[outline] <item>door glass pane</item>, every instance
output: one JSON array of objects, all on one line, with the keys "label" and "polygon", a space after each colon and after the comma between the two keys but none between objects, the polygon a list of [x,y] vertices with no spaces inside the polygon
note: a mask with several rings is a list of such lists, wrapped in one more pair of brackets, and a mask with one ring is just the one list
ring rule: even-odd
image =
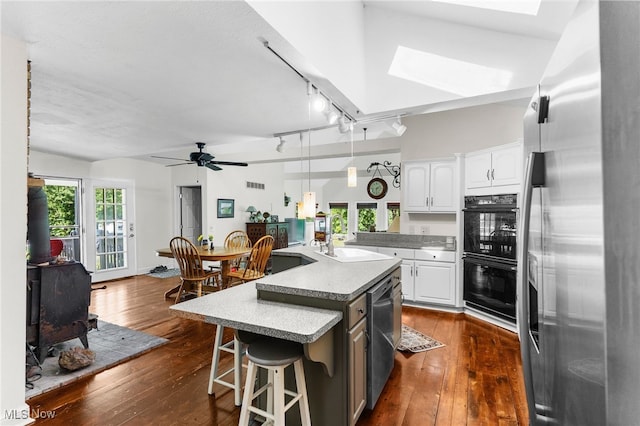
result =
[{"label": "door glass pane", "polygon": [[81,226],[81,206],[80,187],[81,181],[77,179],[53,178],[48,178],[44,177],[45,182],[44,191],[47,196],[49,231],[51,239],[57,239],[62,241],[63,245],[62,251],[60,255],[69,260],[81,261],[81,240],[80,236]]},{"label": "door glass pane", "polygon": [[127,240],[124,236],[126,219],[126,210],[124,204],[126,197],[126,190],[121,188],[95,188],[96,209],[96,269],[100,271],[127,267]]}]

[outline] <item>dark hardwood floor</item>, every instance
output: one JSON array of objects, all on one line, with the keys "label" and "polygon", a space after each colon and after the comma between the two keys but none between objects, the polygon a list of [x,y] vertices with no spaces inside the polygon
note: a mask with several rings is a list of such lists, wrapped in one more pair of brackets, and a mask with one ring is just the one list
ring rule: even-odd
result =
[{"label": "dark hardwood floor", "polygon": [[[107,289],[92,292],[91,312],[97,314],[102,320],[167,338],[169,343],[131,360],[88,378],[28,400],[33,412],[54,411],[54,419],[38,419],[36,424],[59,425],[237,425],[240,410],[234,406],[232,390],[216,385],[216,397],[207,395],[207,387],[215,326],[174,317],[167,311],[173,300],[164,300],[163,293],[178,283],[178,278],[158,279],[143,275],[107,283]],[[397,353],[395,368],[374,410],[364,412],[357,425],[527,425],[528,421],[518,342],[514,334],[463,314],[454,314],[409,307],[403,307],[403,323],[447,344],[442,348],[415,354]],[[224,362],[230,364],[233,358],[230,354],[222,353]]]}]

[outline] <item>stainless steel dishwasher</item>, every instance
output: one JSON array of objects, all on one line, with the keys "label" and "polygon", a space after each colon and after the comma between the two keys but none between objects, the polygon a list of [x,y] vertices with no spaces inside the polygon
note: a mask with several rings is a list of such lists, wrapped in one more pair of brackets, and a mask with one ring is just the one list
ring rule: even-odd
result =
[{"label": "stainless steel dishwasher", "polygon": [[367,409],[373,409],[389,377],[394,365],[395,346],[394,339],[394,303],[393,292],[395,275],[391,274],[373,287],[367,293],[367,304],[368,308],[367,325],[369,332],[369,346],[367,350]]}]

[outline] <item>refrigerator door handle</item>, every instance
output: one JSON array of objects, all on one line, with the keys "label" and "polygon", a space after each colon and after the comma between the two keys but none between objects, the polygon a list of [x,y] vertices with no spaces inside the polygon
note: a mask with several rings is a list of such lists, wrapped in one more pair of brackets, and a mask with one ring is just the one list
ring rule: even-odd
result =
[{"label": "refrigerator door handle", "polygon": [[521,219],[518,234],[521,239],[518,245],[518,259],[519,269],[518,280],[519,294],[517,310],[517,318],[521,349],[522,364],[528,405],[530,424],[534,423],[536,418],[535,401],[533,385],[533,377],[530,354],[529,317],[528,258],[528,249],[532,193],[534,187],[544,186],[544,153],[538,152],[531,152],[528,157],[525,170]]}]

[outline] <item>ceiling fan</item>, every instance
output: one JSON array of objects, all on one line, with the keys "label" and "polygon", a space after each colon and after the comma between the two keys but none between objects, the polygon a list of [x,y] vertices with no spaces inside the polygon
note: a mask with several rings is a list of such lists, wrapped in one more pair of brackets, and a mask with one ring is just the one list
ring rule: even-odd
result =
[{"label": "ceiling fan", "polygon": [[169,157],[157,156],[151,156],[154,158],[168,159],[172,160],[183,161],[180,163],[167,165],[167,167],[177,166],[191,164],[196,164],[200,167],[206,167],[214,171],[222,170],[222,168],[217,165],[246,166],[249,164],[242,162],[216,161],[214,156],[208,153],[203,151],[206,144],[202,142],[196,142],[196,145],[200,151],[190,153],[189,160]]}]

